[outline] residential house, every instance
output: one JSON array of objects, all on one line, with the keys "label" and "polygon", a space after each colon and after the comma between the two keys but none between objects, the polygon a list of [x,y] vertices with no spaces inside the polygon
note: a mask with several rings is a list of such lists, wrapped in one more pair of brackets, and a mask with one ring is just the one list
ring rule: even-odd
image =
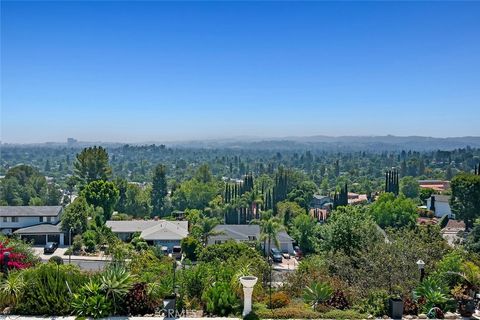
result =
[{"label": "residential house", "polygon": [[361,204],[366,203],[368,202],[368,198],[366,194],[359,194],[351,192],[348,192],[348,204],[351,205]]},{"label": "residential house", "polygon": [[[208,238],[207,245],[224,243],[229,240],[233,240],[239,242],[259,242],[263,248],[264,241],[261,241],[260,225],[243,225],[221,224],[223,225],[218,225],[212,230],[218,234]],[[284,230],[277,233],[278,249],[282,251],[287,251],[293,254],[293,240]],[[272,241],[271,247],[277,247]],[[269,250],[269,246],[267,242],[267,250]]]},{"label": "residential house", "polygon": [[32,226],[44,223],[52,224],[56,224],[60,221],[63,210],[62,206],[0,206],[0,232],[7,234],[11,234],[18,229]]},{"label": "residential house", "polygon": [[450,218],[454,217],[453,216],[450,206],[449,202],[450,198],[450,196],[446,195],[439,195],[435,194],[437,195],[433,195],[428,199],[427,200],[427,206],[426,204],[427,209],[432,211],[434,212],[436,217],[440,218],[446,215]]},{"label": "residential house", "polygon": [[330,206],[333,205],[333,199],[329,196],[314,194],[310,204],[310,208],[323,209],[325,209]]},{"label": "residential house", "polygon": [[418,181],[420,188],[427,189],[432,189],[440,193],[450,188],[450,181],[438,180],[418,180]]},{"label": "residential house", "polygon": [[106,222],[106,226],[111,228],[111,229],[118,237],[124,241],[128,241],[133,237],[135,233],[139,233],[140,237],[150,244],[158,246],[165,246],[171,251],[174,246],[179,246],[182,239],[188,236],[188,221],[177,221],[155,220],[138,220],[116,221],[110,220]]}]

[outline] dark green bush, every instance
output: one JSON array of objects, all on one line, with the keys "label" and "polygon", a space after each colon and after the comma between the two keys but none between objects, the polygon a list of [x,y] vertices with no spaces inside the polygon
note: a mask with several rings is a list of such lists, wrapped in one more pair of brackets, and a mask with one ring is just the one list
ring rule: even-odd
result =
[{"label": "dark green bush", "polygon": [[64,263],[62,258],[58,256],[51,256],[53,257],[49,258],[48,262],[51,263],[56,263],[58,265],[63,265]]},{"label": "dark green bush", "polygon": [[21,301],[17,304],[16,313],[26,315],[54,315],[58,316],[71,314],[72,310],[71,305],[72,295],[85,283],[87,276],[81,273],[78,267],[73,265],[58,265],[51,262],[46,264],[42,264],[36,267],[22,271],[26,285]]}]

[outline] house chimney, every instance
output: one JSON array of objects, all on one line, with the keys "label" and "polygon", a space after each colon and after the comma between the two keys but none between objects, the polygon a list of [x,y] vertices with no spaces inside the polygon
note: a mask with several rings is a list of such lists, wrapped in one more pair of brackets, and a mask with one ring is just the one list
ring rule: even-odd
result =
[{"label": "house chimney", "polygon": [[435,196],[432,195],[431,198],[430,207],[429,209],[434,212],[435,212]]}]

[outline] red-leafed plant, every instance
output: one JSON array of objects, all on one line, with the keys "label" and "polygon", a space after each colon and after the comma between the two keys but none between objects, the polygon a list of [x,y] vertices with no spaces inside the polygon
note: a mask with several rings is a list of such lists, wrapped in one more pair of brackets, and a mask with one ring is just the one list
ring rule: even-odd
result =
[{"label": "red-leafed plant", "polygon": [[23,269],[27,268],[31,266],[38,260],[35,256],[31,249],[23,242],[16,240],[1,237],[0,240],[0,264],[2,267],[5,260],[5,255],[7,252],[9,253],[8,266],[9,269]]}]

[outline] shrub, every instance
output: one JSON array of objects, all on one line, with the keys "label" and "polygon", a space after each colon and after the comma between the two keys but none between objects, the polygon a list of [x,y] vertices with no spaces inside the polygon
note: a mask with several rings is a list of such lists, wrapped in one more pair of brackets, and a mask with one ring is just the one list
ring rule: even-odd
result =
[{"label": "shrub", "polygon": [[327,305],[335,309],[343,310],[348,309],[349,305],[348,301],[343,291],[339,290],[335,290],[331,297],[326,301],[326,305]]},{"label": "shrub", "polygon": [[90,281],[81,287],[79,293],[74,294],[72,304],[72,308],[75,314],[79,317],[88,317],[99,318],[106,317],[110,315],[113,308],[111,302],[106,298],[99,282],[94,282],[91,278]]},{"label": "shrub", "polygon": [[83,240],[81,235],[75,235],[73,239],[72,246],[73,253],[74,252],[78,252],[82,250],[83,244]]},{"label": "shrub", "polygon": [[133,278],[131,274],[123,267],[113,266],[104,271],[101,277],[101,288],[108,300],[112,301],[114,313],[115,313],[124,306],[123,304],[123,300],[126,295],[129,291],[133,284]]},{"label": "shrub", "polygon": [[271,306],[270,303],[270,299],[268,296],[267,300],[267,304],[270,309],[274,309],[281,308],[287,306],[290,302],[290,300],[286,293],[282,291],[280,291],[272,294],[271,301]]},{"label": "shrub", "polygon": [[332,296],[333,290],[329,284],[321,282],[315,282],[310,285],[306,287],[303,294],[303,298],[305,302],[311,306],[316,310],[318,306],[325,303]]},{"label": "shrub", "polygon": [[366,314],[364,314],[354,310],[343,310],[333,309],[322,314],[320,318],[327,319],[365,319],[369,316]]},{"label": "shrub", "polygon": [[388,306],[388,300],[389,296],[387,292],[382,290],[374,291],[369,294],[367,298],[362,300],[355,308],[358,312],[370,314],[377,317],[380,317],[387,314]]},{"label": "shrub", "polygon": [[58,256],[51,256],[53,257],[49,258],[48,262],[50,263],[54,263],[58,265],[63,265],[64,263],[62,258]]},{"label": "shrub", "polygon": [[212,286],[205,291],[202,296],[202,300],[204,301],[206,310],[209,314],[225,316],[229,315],[235,308],[238,304],[237,298],[235,294],[228,283],[224,282],[215,282]]},{"label": "shrub", "polygon": [[71,265],[59,265],[51,263],[42,264],[37,267],[22,271],[26,285],[25,289],[22,295],[22,299],[18,302],[16,310],[19,314],[30,315],[68,315],[72,312],[71,303],[71,293],[75,293],[86,282],[86,276],[82,274],[77,266]]},{"label": "shrub", "polygon": [[295,305],[290,304],[289,306],[283,308],[273,309],[260,309],[255,313],[262,319],[316,319],[320,318],[320,314],[310,309],[305,308],[304,304],[293,304]]},{"label": "shrub", "polygon": [[147,293],[147,287],[146,283],[135,283],[129,291],[125,297],[125,302],[126,308],[128,315],[144,315],[153,312],[153,307]]},{"label": "shrub", "polygon": [[25,289],[26,284],[24,280],[22,272],[15,272],[11,271],[6,280],[1,284],[0,289],[0,308],[3,308],[5,306],[10,306],[14,308],[16,307],[17,302],[21,300],[22,295]]},{"label": "shrub", "polygon": [[403,299],[404,303],[404,312],[402,312],[406,315],[417,315],[418,313],[418,305],[416,301],[409,297]]}]

